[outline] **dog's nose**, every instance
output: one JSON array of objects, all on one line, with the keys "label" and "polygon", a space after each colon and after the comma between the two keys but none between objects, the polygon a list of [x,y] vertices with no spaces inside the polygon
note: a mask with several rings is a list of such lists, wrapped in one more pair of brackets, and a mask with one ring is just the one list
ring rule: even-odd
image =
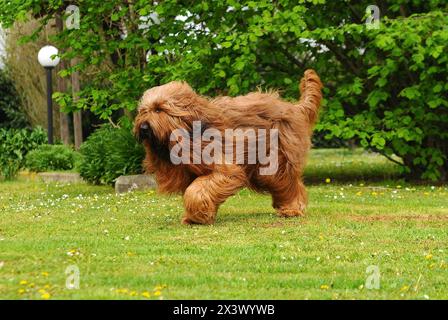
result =
[{"label": "dog's nose", "polygon": [[143,122],[140,126],[140,130],[142,131],[142,130],[144,131],[149,129],[149,124],[147,122]]},{"label": "dog's nose", "polygon": [[151,132],[149,124],[146,122],[142,122],[144,123],[140,124],[139,131],[139,140],[142,141],[146,139],[149,139],[151,135]]}]

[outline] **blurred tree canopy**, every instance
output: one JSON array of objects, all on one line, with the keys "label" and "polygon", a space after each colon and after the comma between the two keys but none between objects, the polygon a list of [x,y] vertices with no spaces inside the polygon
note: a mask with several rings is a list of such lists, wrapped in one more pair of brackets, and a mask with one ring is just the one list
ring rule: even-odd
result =
[{"label": "blurred tree canopy", "polygon": [[24,0],[20,1],[3,1],[0,5],[0,21],[4,27],[10,26],[17,20],[24,20],[31,16],[39,18],[43,26],[59,14],[72,19],[65,11],[69,4],[79,6],[79,28],[66,28],[52,39],[55,45],[64,50],[63,59],[77,58],[78,64],[61,73],[68,76],[74,69],[89,73],[91,81],[84,83],[79,100],[74,104],[70,95],[59,93],[54,96],[69,110],[85,108],[104,118],[110,117],[113,111],[120,109],[134,110],[143,91],[149,87],[177,79],[187,80],[199,93],[212,95],[221,94],[237,95],[246,93],[258,87],[280,89],[284,97],[295,100],[298,96],[298,81],[305,69],[312,68],[317,70],[326,86],[323,113],[316,129],[325,133],[327,138],[355,139],[364,147],[380,152],[394,161],[393,154],[398,156],[405,172],[414,177],[436,180],[448,179],[448,3],[444,0],[414,0],[376,1],[380,14],[379,29],[368,28],[365,23],[371,12],[366,9],[372,1],[289,0],[269,1],[238,1],[234,0],[182,1],[113,0],[103,1]]}]

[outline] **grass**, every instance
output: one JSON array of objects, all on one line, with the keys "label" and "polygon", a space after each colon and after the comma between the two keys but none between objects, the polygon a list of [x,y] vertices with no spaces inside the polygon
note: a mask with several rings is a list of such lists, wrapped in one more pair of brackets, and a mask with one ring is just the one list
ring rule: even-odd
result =
[{"label": "grass", "polygon": [[334,181],[339,182],[362,181],[383,181],[400,179],[401,175],[400,167],[379,154],[365,151],[361,149],[316,149],[312,151],[309,163],[305,171],[305,180],[308,182],[317,183],[325,181],[329,176]]},{"label": "grass", "polygon": [[[307,176],[310,181],[331,178],[330,183],[313,184],[309,187],[310,203],[307,217],[303,219],[283,219],[276,217],[269,197],[243,190],[222,205],[215,226],[182,226],[179,222],[183,211],[181,198],[161,196],[152,191],[115,195],[110,187],[83,185],[45,184],[37,181],[31,182],[22,178],[17,181],[0,183],[0,298],[8,299],[290,299],[448,299],[447,223],[448,217],[448,186],[408,185],[400,181],[354,182],[371,176],[369,172],[380,167],[395,175],[394,166],[373,155],[333,150],[318,150],[312,155]],[[66,290],[67,266],[76,266],[80,271],[80,289]],[[367,267],[378,266],[380,275],[380,290],[366,288]],[[349,182],[341,183],[344,170],[352,169],[360,173]],[[335,168],[330,165],[333,160],[340,165]],[[312,176],[313,169],[322,176]]]}]

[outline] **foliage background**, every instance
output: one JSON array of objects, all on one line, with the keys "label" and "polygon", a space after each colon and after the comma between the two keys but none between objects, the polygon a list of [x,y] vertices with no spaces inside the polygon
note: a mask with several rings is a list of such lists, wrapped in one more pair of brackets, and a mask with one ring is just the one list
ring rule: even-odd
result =
[{"label": "foliage background", "polygon": [[45,144],[37,147],[37,148],[28,152],[25,158],[25,164],[26,168],[33,172],[56,171],[60,171],[73,170],[77,164],[81,161],[80,154],[76,152],[71,148],[62,144],[50,145]]},{"label": "foliage background", "polygon": [[0,128],[23,128],[29,125],[27,120],[21,109],[22,109],[22,104],[16,89],[13,82],[10,78],[8,73],[4,70],[0,70],[0,93],[1,91],[0,100]]},{"label": "foliage background", "polygon": [[119,176],[123,175],[142,174],[142,164],[145,153],[143,146],[137,142],[130,130],[129,124],[122,123],[122,127],[118,128],[110,125],[105,125],[95,131],[82,145],[80,149],[82,157],[78,170],[83,179],[93,184],[113,184]]},{"label": "foliage background", "polygon": [[[176,79],[186,80],[200,93],[210,95],[228,94],[235,95],[247,93],[257,87],[281,89],[283,96],[288,99],[298,99],[298,79],[306,68],[316,68],[326,85],[322,116],[316,129],[327,138],[348,140],[379,152],[394,161],[392,154],[398,155],[403,169],[410,177],[428,179],[446,179],[448,175],[448,142],[446,129],[448,122],[447,80],[448,48],[448,4],[442,0],[411,0],[377,1],[381,14],[381,25],[379,29],[369,29],[365,27],[367,1],[327,1],[323,0],[279,1],[183,1],[171,0],[160,2],[137,0],[132,2],[114,1],[49,1],[29,0],[18,2],[1,2],[0,7],[0,20],[6,27],[31,15],[45,25],[58,14],[63,14],[68,4],[76,4],[80,10],[80,29],[67,29],[51,38],[64,52],[63,59],[78,58],[79,64],[60,73],[65,77],[75,69],[89,73],[89,79],[84,82],[80,98],[75,104],[69,94],[62,93],[54,95],[66,110],[86,109],[106,120],[119,110],[126,110],[131,117],[141,93],[147,88]],[[39,33],[38,28],[31,40]]]},{"label": "foliage background", "polygon": [[[39,49],[49,42],[49,35],[54,32],[50,25],[46,26],[33,41],[24,42],[22,39],[31,33],[39,27],[40,22],[30,18],[29,21],[17,21],[9,28],[5,32],[4,48],[6,55],[4,58],[5,70],[7,70],[9,77],[14,84],[18,98],[20,99],[20,106],[22,112],[31,126],[35,127],[39,126],[45,128],[47,127],[46,83],[45,72],[36,59]],[[59,136],[59,125],[58,105],[54,103],[53,128],[55,136]]]},{"label": "foliage background", "polygon": [[32,130],[28,129],[8,129],[0,128],[0,176],[7,180],[9,180],[15,177],[20,169],[24,166],[27,153],[32,150],[43,144],[47,141],[47,135],[40,126]]}]

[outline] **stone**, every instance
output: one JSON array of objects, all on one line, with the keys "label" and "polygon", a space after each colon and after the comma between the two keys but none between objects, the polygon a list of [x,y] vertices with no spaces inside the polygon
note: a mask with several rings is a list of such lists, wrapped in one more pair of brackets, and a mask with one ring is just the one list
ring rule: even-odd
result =
[{"label": "stone", "polygon": [[115,189],[116,193],[123,193],[135,190],[141,190],[152,189],[156,187],[156,183],[154,178],[149,175],[145,175],[136,175],[122,176],[118,177],[115,183]]},{"label": "stone", "polygon": [[37,174],[38,177],[45,182],[52,182],[73,183],[78,183],[83,182],[83,180],[80,176],[79,173],[67,172],[42,172]]}]

